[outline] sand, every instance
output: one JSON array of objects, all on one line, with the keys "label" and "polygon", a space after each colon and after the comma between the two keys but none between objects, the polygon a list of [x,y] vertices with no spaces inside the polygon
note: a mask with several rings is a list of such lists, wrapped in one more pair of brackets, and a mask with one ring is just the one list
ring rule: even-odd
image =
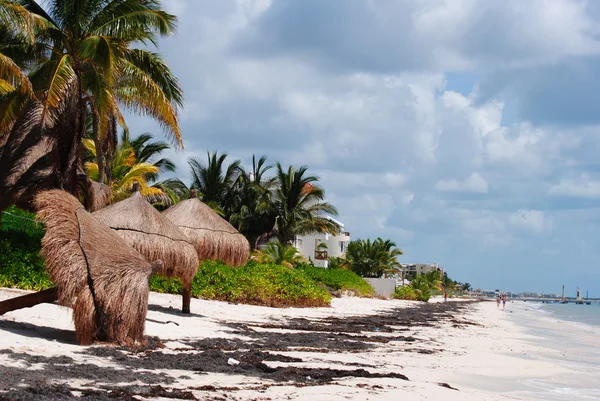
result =
[{"label": "sand", "polygon": [[[179,314],[180,296],[151,293],[145,333],[151,338],[146,348],[135,351],[105,344],[83,347],[76,344],[70,310],[49,303],[0,316],[0,399],[30,400],[73,399],[101,400],[110,399],[290,400],[501,400],[524,399],[512,394],[523,390],[523,378],[544,379],[564,372],[565,368],[529,355],[546,351],[510,319],[510,310],[497,309],[495,302],[457,302],[421,304],[415,302],[345,297],[333,299],[331,308],[278,309],[193,299],[191,304],[192,316]],[[20,291],[0,289],[0,300],[19,295]]]}]

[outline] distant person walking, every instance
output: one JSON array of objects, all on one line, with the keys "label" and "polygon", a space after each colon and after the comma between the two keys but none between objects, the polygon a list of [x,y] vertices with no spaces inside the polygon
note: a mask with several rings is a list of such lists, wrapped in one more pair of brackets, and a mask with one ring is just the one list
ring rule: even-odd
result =
[{"label": "distant person walking", "polygon": [[502,303],[503,309],[505,309],[506,301],[506,295],[503,295],[502,298]]},{"label": "distant person walking", "polygon": [[447,291],[444,291],[444,302],[447,302],[448,296],[448,295]]},{"label": "distant person walking", "polygon": [[501,299],[500,295],[498,295],[496,300],[497,304],[497,308],[499,308],[501,300]]}]

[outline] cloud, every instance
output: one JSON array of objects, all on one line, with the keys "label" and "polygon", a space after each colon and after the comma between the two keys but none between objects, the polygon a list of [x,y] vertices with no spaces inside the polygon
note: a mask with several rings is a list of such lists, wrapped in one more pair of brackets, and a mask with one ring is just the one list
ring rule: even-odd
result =
[{"label": "cloud", "polygon": [[[584,264],[600,256],[593,247],[582,247],[578,239],[598,237],[600,217],[593,200],[600,198],[598,147],[600,140],[596,94],[600,88],[597,76],[599,9],[595,3],[576,0],[487,1],[483,0],[360,1],[226,0],[198,5],[194,0],[169,1],[168,7],[180,16],[179,35],[161,42],[161,50],[184,86],[187,104],[181,115],[185,152],[171,154],[179,168],[177,175],[189,182],[186,157],[204,158],[207,150],[225,151],[249,165],[252,154],[268,156],[269,162],[309,166],[309,173],[318,175],[329,199],[340,210],[340,218],[355,238],[389,236],[406,252],[403,261],[438,261],[448,268],[453,278],[489,285],[510,285],[514,272],[526,288],[528,277],[534,281],[549,263],[564,263],[573,248],[580,252],[568,257]],[[147,119],[127,118],[131,132],[161,132]],[[559,256],[538,252],[547,248],[560,250]],[[529,273],[518,269],[527,263]]]},{"label": "cloud", "polygon": [[434,188],[440,191],[457,191],[483,193],[488,193],[488,183],[479,173],[475,172],[465,179],[466,180],[461,181],[454,179],[444,180],[440,180],[435,184]]},{"label": "cloud", "polygon": [[586,173],[577,179],[563,179],[557,184],[552,186],[549,191],[550,195],[573,197],[600,199],[600,180],[591,179]]},{"label": "cloud", "polygon": [[600,30],[598,22],[590,16],[587,2],[559,0],[549,4],[542,0],[523,1],[515,0],[496,2],[464,0],[381,1],[377,2],[333,0],[324,2],[317,0],[283,0],[272,3],[243,34],[237,42],[235,50],[250,54],[270,57],[284,53],[311,60],[328,69],[369,71],[379,73],[389,73],[404,70],[429,69],[450,71],[536,65],[555,62],[570,56],[596,54],[600,52],[597,35]]},{"label": "cloud", "polygon": [[553,226],[552,220],[546,216],[544,212],[539,210],[520,210],[510,215],[509,220],[510,224],[516,227],[534,232],[535,233],[543,233],[552,230]]}]

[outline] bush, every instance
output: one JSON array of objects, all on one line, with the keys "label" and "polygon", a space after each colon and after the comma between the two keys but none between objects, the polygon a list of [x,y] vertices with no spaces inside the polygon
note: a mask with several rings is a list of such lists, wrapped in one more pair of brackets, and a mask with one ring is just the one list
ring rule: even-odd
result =
[{"label": "bush", "polygon": [[0,232],[0,287],[18,288],[28,290],[35,290],[37,291],[53,287],[53,285],[48,276],[44,266],[44,260],[39,253],[40,246],[38,241],[37,246],[30,247],[28,241],[34,242],[30,238],[18,233],[12,233],[8,235],[6,232]]},{"label": "bush", "polygon": [[[192,296],[209,299],[239,303],[279,307],[309,307],[330,306],[331,295],[302,271],[274,264],[259,264],[251,261],[245,266],[237,269],[218,262],[206,261],[201,264],[192,284]],[[176,280],[170,280],[160,277],[152,277],[151,282],[151,290],[159,292],[181,293],[181,284]]]},{"label": "bush", "polygon": [[416,300],[426,302],[430,299],[430,295],[429,291],[423,291],[420,289],[416,289],[410,286],[404,286],[396,288],[394,295],[394,299],[411,300]]},{"label": "bush", "polygon": [[419,299],[415,291],[412,287],[408,286],[404,286],[396,288],[394,295],[395,300],[396,299],[409,300],[415,300]]},{"label": "bush", "polygon": [[365,280],[352,271],[339,268],[330,268],[330,269],[312,266],[304,264],[296,269],[302,271],[309,277],[318,283],[320,283],[335,290],[352,292],[355,295],[363,297],[371,297],[375,295],[375,292],[372,286]]}]

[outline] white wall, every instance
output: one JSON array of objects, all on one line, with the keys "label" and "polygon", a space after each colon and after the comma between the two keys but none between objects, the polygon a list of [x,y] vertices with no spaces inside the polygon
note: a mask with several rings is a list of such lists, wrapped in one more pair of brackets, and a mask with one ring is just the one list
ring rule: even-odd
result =
[{"label": "white wall", "polygon": [[350,234],[344,231],[342,226],[340,234],[335,236],[325,233],[317,233],[300,236],[297,237],[294,245],[307,260],[311,259],[315,266],[324,267],[328,267],[328,260],[317,260],[315,254],[318,244],[325,243],[328,248],[318,249],[326,252],[328,257],[341,257],[345,256],[345,252],[348,244],[350,241]]}]

